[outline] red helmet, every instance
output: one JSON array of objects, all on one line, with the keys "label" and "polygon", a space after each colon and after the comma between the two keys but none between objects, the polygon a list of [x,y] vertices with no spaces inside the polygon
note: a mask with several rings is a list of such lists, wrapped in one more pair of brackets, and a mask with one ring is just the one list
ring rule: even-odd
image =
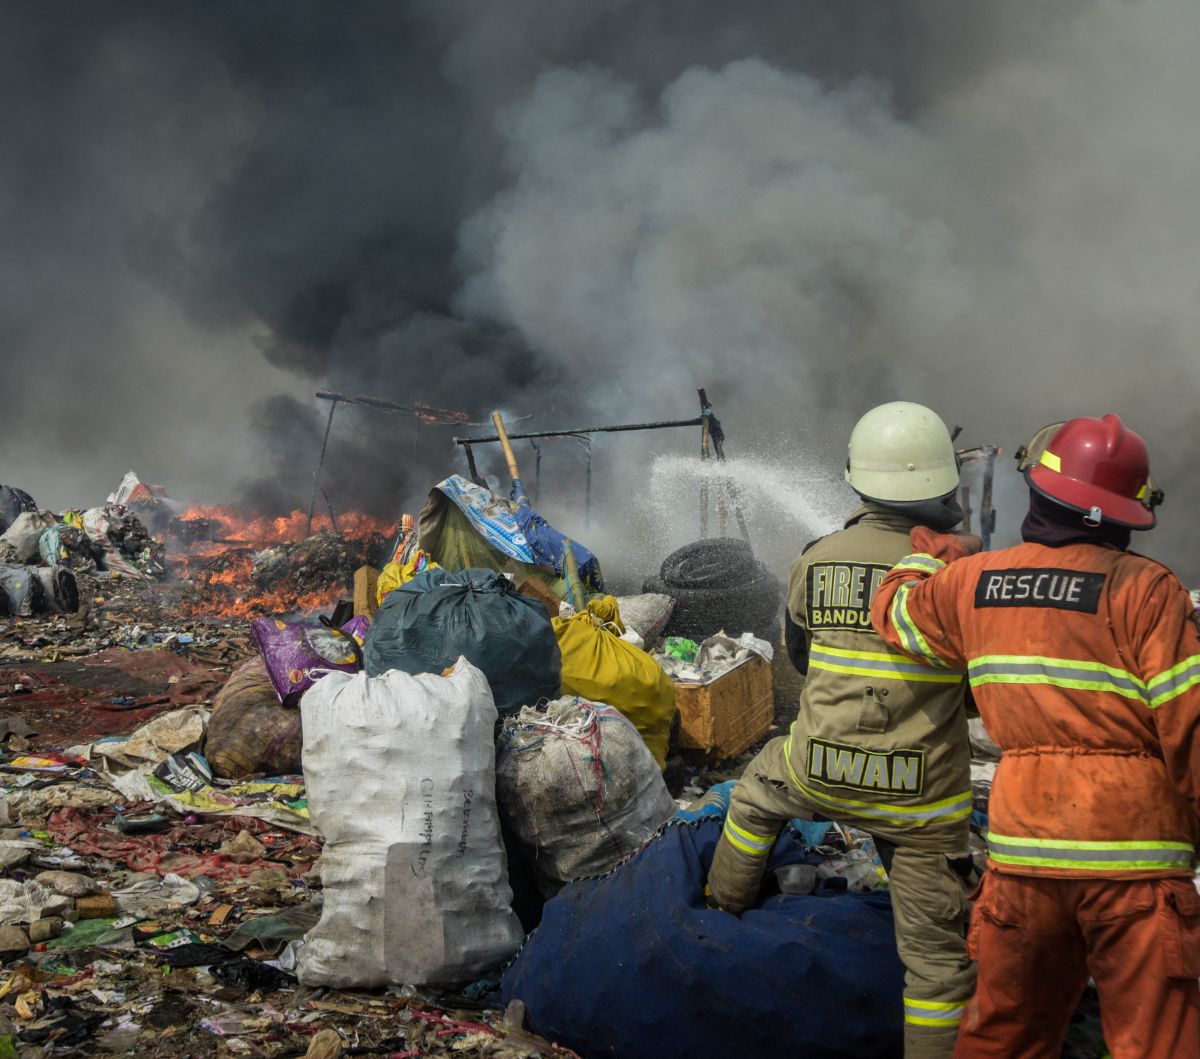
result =
[{"label": "red helmet", "polygon": [[1156,517],[1152,509],[1148,451],[1144,441],[1138,434],[1126,428],[1118,415],[1110,413],[1101,418],[1082,417],[1069,420],[1055,433],[1035,464],[1024,472],[1032,488],[1056,503],[1084,514],[1087,522],[1097,525],[1103,522],[1138,529],[1150,529],[1156,524]]}]

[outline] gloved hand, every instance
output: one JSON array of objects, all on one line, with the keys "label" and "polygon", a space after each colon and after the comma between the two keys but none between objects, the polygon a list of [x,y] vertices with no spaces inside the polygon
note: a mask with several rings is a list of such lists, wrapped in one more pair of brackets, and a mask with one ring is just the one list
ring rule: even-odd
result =
[{"label": "gloved hand", "polygon": [[980,552],[982,545],[980,536],[969,533],[940,533],[924,526],[916,526],[910,532],[910,539],[914,552],[928,554],[947,563]]}]

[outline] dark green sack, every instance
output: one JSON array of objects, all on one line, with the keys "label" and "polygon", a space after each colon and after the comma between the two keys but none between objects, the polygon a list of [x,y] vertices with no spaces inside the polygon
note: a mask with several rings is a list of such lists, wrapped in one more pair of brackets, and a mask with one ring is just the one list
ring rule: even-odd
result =
[{"label": "dark green sack", "polygon": [[374,617],[363,647],[367,675],[377,676],[393,668],[410,674],[440,673],[463,655],[486,675],[499,712],[503,714],[559,696],[561,685],[561,657],[555,635],[543,604],[519,594],[510,580],[492,570],[470,569],[455,573],[440,568],[427,570],[389,593]]}]

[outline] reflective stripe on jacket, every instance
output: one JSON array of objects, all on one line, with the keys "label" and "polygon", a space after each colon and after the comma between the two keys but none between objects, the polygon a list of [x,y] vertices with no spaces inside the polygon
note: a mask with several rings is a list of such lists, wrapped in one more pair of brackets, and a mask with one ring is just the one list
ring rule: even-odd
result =
[{"label": "reflective stripe on jacket", "polygon": [[888,646],[928,665],[967,670],[976,702],[989,733],[1003,751],[989,801],[989,852],[995,869],[1013,874],[1126,878],[1191,874],[1200,837],[1200,633],[1187,591],[1172,573],[1152,560],[1111,547],[1083,544],[1053,548],[1038,544],[1027,544],[961,559],[946,567],[931,555],[906,556],[884,579],[873,603],[872,619]]}]

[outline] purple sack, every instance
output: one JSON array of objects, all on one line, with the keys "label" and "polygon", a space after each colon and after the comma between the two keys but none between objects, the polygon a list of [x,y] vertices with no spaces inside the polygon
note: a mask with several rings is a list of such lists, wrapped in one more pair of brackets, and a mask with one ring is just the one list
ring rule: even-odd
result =
[{"label": "purple sack", "polygon": [[265,664],[272,685],[283,706],[296,706],[305,691],[325,673],[334,671],[353,673],[361,671],[361,649],[370,620],[364,616],[357,616],[339,628],[308,622],[287,622],[274,618],[260,618],[251,624],[251,631]]}]

